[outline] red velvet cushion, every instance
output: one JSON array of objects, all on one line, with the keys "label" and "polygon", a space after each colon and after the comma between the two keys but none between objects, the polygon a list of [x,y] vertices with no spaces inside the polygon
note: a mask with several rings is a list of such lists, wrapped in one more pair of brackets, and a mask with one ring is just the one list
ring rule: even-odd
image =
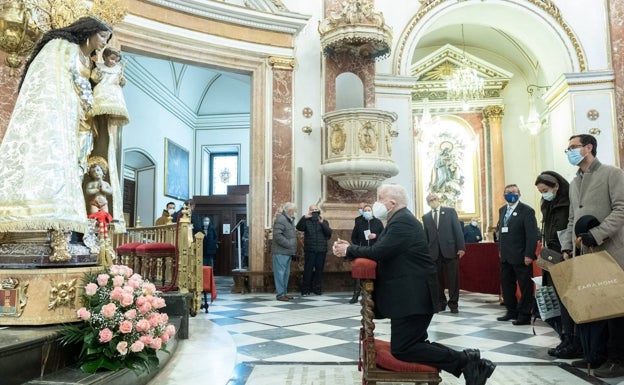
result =
[{"label": "red velvet cushion", "polygon": [[360,279],[376,279],[376,269],[377,263],[372,260],[364,258],[356,258],[352,263],[352,277]]},{"label": "red velvet cushion", "polygon": [[395,358],[391,353],[389,342],[375,339],[376,363],[380,368],[397,372],[434,372],[438,374],[439,370],[433,367],[427,365],[416,363],[401,361]]},{"label": "red velvet cushion", "polygon": [[137,247],[143,244],[142,242],[130,242],[132,243],[127,243],[122,245],[117,248],[117,253],[120,254],[128,254],[135,253]]},{"label": "red velvet cushion", "polygon": [[171,255],[175,254],[175,246],[169,243],[143,243],[136,248],[136,254],[140,256],[147,255]]}]

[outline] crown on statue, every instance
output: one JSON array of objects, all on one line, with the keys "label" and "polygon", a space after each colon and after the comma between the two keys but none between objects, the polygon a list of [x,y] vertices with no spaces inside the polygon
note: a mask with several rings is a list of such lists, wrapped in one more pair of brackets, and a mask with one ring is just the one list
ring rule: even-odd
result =
[{"label": "crown on statue", "polygon": [[111,25],[114,25],[122,21],[128,13],[128,9],[125,0],[94,0],[91,7],[89,14],[102,20]]}]

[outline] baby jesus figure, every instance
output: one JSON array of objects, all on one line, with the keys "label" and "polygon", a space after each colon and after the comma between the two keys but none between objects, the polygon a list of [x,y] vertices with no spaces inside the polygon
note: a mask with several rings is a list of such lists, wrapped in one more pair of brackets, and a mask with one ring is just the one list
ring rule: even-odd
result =
[{"label": "baby jesus figure", "polygon": [[102,211],[109,213],[108,204],[108,197],[111,197],[113,192],[110,184],[106,181],[104,179],[108,169],[108,165],[105,159],[99,156],[93,156],[89,158],[89,174],[91,178],[91,181],[87,182],[84,189],[85,195],[85,199],[87,203],[88,213],[93,214]]}]

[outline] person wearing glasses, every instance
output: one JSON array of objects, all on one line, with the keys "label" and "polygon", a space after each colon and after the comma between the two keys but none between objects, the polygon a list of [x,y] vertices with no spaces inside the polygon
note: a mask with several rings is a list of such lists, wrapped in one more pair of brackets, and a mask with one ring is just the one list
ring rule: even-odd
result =
[{"label": "person wearing glasses", "polygon": [[[624,170],[613,166],[603,164],[596,158],[597,150],[597,140],[592,135],[580,134],[569,138],[568,148],[565,150],[569,163],[578,167],[575,177],[570,184],[570,213],[562,244],[562,251],[566,259],[572,257],[572,252],[574,239],[573,232],[575,225],[580,218],[586,215],[592,215],[601,223],[587,232],[579,234],[575,242],[582,244],[581,248],[588,251],[591,247],[593,251],[606,250],[624,269]],[[594,375],[598,377],[611,378],[624,376],[624,316],[603,321],[592,322],[577,325],[583,347],[584,359],[571,363],[576,367],[587,368],[588,364],[594,369]],[[604,342],[606,337],[606,347]]]}]

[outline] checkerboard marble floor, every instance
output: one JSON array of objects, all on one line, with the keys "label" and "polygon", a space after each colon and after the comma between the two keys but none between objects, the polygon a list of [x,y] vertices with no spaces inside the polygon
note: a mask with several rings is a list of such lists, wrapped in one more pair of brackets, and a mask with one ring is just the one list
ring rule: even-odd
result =
[{"label": "checkerboard marble floor", "polygon": [[[199,384],[208,383],[216,385],[347,384],[359,385],[362,377],[357,372],[358,348],[358,336],[360,325],[359,304],[348,304],[352,293],[344,292],[302,297],[292,292],[294,299],[288,302],[277,301],[273,293],[231,294],[232,277],[217,277],[218,298],[209,306],[209,313],[201,313],[190,319],[190,339],[182,341],[175,355],[151,383],[155,385]],[[499,364],[488,384],[613,384],[624,385],[624,378],[602,380],[568,365],[571,360],[557,360],[547,355],[547,349],[559,343],[557,334],[546,324],[537,319],[535,325],[517,326],[496,320],[504,311],[495,295],[462,292],[460,296],[460,312],[454,315],[447,311],[435,315],[431,323],[429,339],[459,350],[470,347],[480,348],[482,356]],[[376,338],[389,340],[389,320],[376,320]],[[443,373],[443,384],[463,384],[464,380]]]}]

